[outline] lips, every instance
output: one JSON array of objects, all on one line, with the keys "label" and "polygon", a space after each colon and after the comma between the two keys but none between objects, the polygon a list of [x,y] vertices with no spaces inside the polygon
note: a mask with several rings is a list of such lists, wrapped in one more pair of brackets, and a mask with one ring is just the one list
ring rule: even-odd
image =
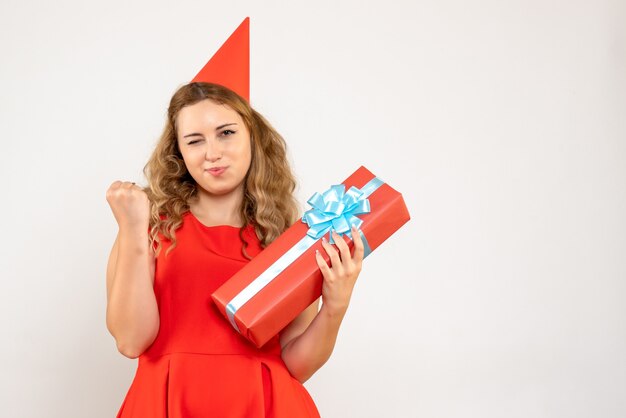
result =
[{"label": "lips", "polygon": [[211,168],[206,170],[207,171],[214,176],[218,176],[222,174],[227,168],[228,167],[215,167]]}]

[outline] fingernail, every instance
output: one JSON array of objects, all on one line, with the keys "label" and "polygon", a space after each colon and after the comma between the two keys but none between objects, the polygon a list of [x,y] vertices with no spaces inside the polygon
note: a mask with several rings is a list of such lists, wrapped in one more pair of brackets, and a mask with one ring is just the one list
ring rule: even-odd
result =
[{"label": "fingernail", "polygon": [[325,244],[326,240],[325,235],[323,238],[322,236],[322,240]]},{"label": "fingernail", "polygon": [[315,251],[317,256],[318,254],[319,256],[319,250],[316,249]]}]

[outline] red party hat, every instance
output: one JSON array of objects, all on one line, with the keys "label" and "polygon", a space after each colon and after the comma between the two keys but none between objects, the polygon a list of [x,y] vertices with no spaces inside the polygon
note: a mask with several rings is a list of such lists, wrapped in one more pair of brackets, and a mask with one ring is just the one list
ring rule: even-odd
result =
[{"label": "red party hat", "polygon": [[239,26],[224,43],[192,80],[192,82],[208,82],[222,85],[234,91],[244,98],[249,102],[249,86],[250,82],[249,59],[249,17],[246,17]]}]

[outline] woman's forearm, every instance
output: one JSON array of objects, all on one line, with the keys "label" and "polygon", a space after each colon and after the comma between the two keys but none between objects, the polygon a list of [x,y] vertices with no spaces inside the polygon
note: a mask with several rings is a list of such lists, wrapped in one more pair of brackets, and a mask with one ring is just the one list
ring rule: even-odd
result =
[{"label": "woman's forearm", "polygon": [[364,253],[364,245],[354,225],[351,232],[354,239],[354,256],[352,256],[349,248],[343,237],[339,236],[334,230],[332,233],[336,247],[331,244],[322,236],[322,246],[329,256],[332,267],[328,265],[320,252],[316,251],[316,260],[324,279],[322,289],[322,307],[304,332],[287,343],[282,349],[282,358],[291,374],[301,382],[308,380],[328,359],[333,351],[341,323],[348,308],[353,288],[360,272]]},{"label": "woman's forearm", "polygon": [[332,354],[342,320],[345,315],[345,310],[337,312],[332,312],[323,303],[321,308],[305,331],[285,345],[282,350],[282,358],[291,374],[302,383],[309,379],[317,370],[323,366]]},{"label": "woman's forearm", "polygon": [[118,249],[116,257],[111,286],[107,304],[106,319],[107,327],[116,340],[119,351],[127,357],[134,358],[143,352],[153,341],[159,329],[159,316],[157,303],[153,288],[153,264],[149,248],[147,232],[143,231],[121,229],[118,235]]}]

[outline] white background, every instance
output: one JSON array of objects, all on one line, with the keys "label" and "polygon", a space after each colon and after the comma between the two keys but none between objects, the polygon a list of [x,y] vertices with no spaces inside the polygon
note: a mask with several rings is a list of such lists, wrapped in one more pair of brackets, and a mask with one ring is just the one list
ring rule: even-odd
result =
[{"label": "white background", "polygon": [[0,91],[2,219],[0,306],[1,347],[0,417],[113,417],[134,377],[136,362],[120,355],[105,325],[105,265],[118,227],[105,199],[106,188],[116,179],[146,183],[141,171],[161,131],[169,98],[179,86],[189,81],[246,16],[251,18],[251,102],[286,138],[299,185],[299,201],[342,180],[362,164],[403,193],[413,219],[366,260],[332,358],[306,385],[324,417],[525,417],[626,417],[626,7],[624,1],[437,1],[199,2],[183,1],[31,2],[4,0],[0,6]]}]

